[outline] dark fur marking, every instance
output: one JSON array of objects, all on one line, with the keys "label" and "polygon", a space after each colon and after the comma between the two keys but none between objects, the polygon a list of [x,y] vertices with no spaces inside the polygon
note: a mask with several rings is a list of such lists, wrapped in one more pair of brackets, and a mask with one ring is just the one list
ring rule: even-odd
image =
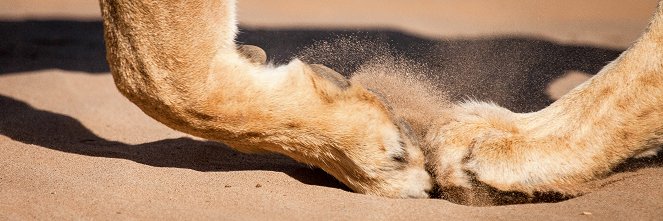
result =
[{"label": "dark fur marking", "polygon": [[535,192],[531,195],[523,192],[515,191],[502,191],[478,180],[476,173],[468,170],[463,171],[470,177],[470,181],[472,184],[472,188],[454,187],[436,187],[436,193],[440,198],[451,202],[465,205],[484,206],[505,205],[531,203],[550,203],[563,201],[573,198],[573,196],[553,191],[539,192],[541,191]]}]

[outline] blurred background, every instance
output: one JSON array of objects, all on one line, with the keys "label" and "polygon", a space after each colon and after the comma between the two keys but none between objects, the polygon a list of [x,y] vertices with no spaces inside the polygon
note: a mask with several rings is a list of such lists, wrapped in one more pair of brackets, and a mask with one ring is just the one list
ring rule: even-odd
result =
[{"label": "blurred background", "polygon": [[[519,0],[412,0],[408,1],[348,0],[320,1],[290,0],[241,0],[238,7],[242,32],[237,41],[241,43],[258,45],[267,51],[271,62],[281,65],[295,56],[309,62],[322,63],[348,75],[374,57],[389,54],[421,65],[426,75],[432,76],[438,86],[455,100],[470,98],[490,100],[520,112],[534,111],[545,106],[596,72],[605,64],[619,55],[644,29],[656,5],[656,0],[582,0],[537,1]],[[104,75],[108,71],[105,61],[98,2],[93,0],[0,0],[0,75],[54,68]]]}]

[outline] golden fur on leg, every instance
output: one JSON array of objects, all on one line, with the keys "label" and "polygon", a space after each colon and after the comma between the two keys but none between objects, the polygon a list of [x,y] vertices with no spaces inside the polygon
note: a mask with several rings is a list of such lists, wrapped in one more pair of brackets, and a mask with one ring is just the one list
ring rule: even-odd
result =
[{"label": "golden fur on leg", "polygon": [[495,198],[516,195],[526,200],[540,194],[553,193],[560,197],[572,196],[578,193],[578,185],[606,174],[615,166],[626,159],[660,147],[663,141],[663,1],[661,1],[649,28],[635,44],[591,79],[578,87],[545,109],[534,113],[518,114],[492,104],[475,102],[468,102],[456,105],[450,112],[450,116],[443,117],[429,128],[424,144],[429,166],[444,197],[461,203],[482,205],[494,203]]},{"label": "golden fur on leg", "polygon": [[429,175],[424,168],[424,158],[415,138],[409,132],[407,124],[391,112],[381,100],[359,84],[350,84],[332,71],[322,66],[306,64],[296,59],[286,66],[273,67],[263,65],[266,57],[261,49],[248,46],[236,47],[234,40],[237,30],[235,18],[235,2],[231,0],[164,1],[150,0],[100,0],[108,61],[118,90],[148,115],[174,129],[204,138],[223,142],[239,150],[253,152],[267,151],[281,153],[301,162],[320,167],[357,192],[390,197],[426,197],[432,183]]}]

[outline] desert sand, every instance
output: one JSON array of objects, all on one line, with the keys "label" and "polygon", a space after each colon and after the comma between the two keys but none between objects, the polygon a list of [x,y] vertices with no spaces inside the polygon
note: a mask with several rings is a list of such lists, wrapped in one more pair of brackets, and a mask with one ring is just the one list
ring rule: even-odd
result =
[{"label": "desert sand", "polygon": [[[96,1],[88,0],[0,0],[0,220],[58,220],[85,219],[110,220],[413,220],[660,220],[663,214],[663,154],[648,159],[632,160],[618,167],[608,178],[591,183],[592,192],[563,202],[486,207],[468,207],[436,199],[415,200],[389,199],[352,193],[324,172],[295,162],[279,155],[249,155],[236,152],[221,144],[192,137],[172,130],[149,118],[117,92],[104,59],[103,40]],[[551,103],[550,84],[574,73],[594,73],[623,50],[645,26],[655,6],[655,0],[629,1],[558,1],[538,4],[533,1],[344,1],[240,1],[240,18],[244,27],[238,42],[260,45],[267,51],[273,63],[282,63],[294,56],[326,64],[347,74],[377,54],[388,52],[420,64],[454,100],[468,96],[493,101],[518,111],[532,111]],[[323,46],[325,42],[338,47],[331,50]],[[366,45],[361,52],[355,47],[357,43]]]}]

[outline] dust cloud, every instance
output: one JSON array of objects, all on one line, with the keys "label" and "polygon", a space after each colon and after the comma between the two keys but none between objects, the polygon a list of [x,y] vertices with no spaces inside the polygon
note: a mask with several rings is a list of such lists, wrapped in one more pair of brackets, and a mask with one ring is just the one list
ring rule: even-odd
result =
[{"label": "dust cloud", "polygon": [[391,50],[388,44],[378,41],[372,41],[355,36],[343,36],[330,41],[324,41],[318,42],[300,52],[299,57],[306,62],[313,63],[319,63],[333,67],[354,82],[357,82],[383,98],[393,110],[394,114],[407,120],[421,139],[429,124],[439,118],[444,117],[446,112],[451,106],[451,101],[447,93],[439,88],[440,76],[430,72],[426,66],[409,59]]}]

